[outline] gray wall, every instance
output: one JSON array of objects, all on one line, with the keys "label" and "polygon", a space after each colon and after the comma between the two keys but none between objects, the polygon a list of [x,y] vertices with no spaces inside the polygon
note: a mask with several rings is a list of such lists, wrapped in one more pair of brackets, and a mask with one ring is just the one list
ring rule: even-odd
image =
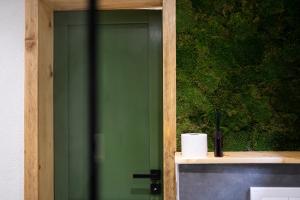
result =
[{"label": "gray wall", "polygon": [[253,165],[214,165],[208,164],[210,165],[179,165],[179,188],[180,200],[250,200],[250,187],[254,186],[257,187],[300,187],[300,165],[267,164]]}]

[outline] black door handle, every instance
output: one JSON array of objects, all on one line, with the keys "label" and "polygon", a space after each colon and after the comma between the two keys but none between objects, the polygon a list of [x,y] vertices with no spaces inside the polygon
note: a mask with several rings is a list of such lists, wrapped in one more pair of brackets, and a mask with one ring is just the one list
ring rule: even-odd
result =
[{"label": "black door handle", "polygon": [[150,186],[150,193],[155,195],[159,195],[161,192],[161,184],[159,183],[161,179],[161,170],[150,170],[150,174],[133,174],[133,178],[137,178],[140,179],[149,178],[152,182]]},{"label": "black door handle", "polygon": [[133,174],[133,178],[143,178],[141,179],[146,178],[148,178],[152,180],[153,181],[157,181],[161,179],[161,171],[159,170],[150,170],[150,174]]}]

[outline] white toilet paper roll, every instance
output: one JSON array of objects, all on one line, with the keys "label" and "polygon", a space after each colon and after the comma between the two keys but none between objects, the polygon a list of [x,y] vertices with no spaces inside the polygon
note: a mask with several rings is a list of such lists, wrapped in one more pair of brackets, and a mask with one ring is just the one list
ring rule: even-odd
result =
[{"label": "white toilet paper roll", "polygon": [[199,133],[184,133],[186,134],[181,134],[181,144],[182,156],[186,158],[196,158],[207,157],[207,151],[208,153],[207,146],[207,134]]}]

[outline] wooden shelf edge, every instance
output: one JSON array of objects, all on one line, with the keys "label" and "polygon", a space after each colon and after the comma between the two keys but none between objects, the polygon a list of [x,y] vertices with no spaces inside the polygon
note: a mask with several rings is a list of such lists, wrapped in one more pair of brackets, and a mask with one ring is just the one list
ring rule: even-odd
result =
[{"label": "wooden shelf edge", "polygon": [[207,157],[205,158],[190,159],[182,157],[181,152],[177,152],[175,155],[175,164],[300,164],[300,151],[250,151],[246,152],[224,152],[224,157],[218,158],[214,157],[214,152],[209,152]]}]

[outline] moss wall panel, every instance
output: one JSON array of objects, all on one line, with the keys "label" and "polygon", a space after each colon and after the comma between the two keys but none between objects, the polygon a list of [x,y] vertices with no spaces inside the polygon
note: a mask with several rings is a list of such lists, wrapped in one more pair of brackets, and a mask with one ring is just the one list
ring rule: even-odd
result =
[{"label": "moss wall panel", "polygon": [[[247,0],[220,0],[216,1],[206,0],[177,0],[177,129],[178,139],[181,132],[205,132],[209,134],[209,147],[212,151],[214,127],[214,113],[216,109],[220,109],[223,115],[222,128],[224,135],[224,146],[225,150],[237,151],[242,150],[300,150],[300,122],[299,118],[300,108],[300,39],[299,12],[300,4],[299,0],[261,0],[257,1]],[[178,149],[181,143],[178,141]]]}]

